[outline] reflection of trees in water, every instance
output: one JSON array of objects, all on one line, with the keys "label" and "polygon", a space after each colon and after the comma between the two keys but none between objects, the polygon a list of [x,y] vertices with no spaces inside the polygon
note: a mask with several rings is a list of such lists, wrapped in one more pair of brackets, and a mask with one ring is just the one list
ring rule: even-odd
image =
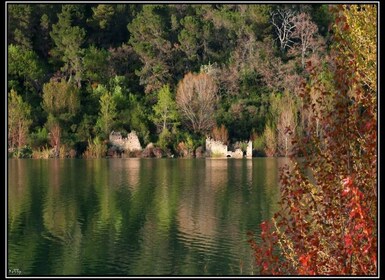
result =
[{"label": "reflection of trees in water", "polygon": [[34,171],[30,169],[29,162],[25,160],[13,159],[8,161],[8,187],[7,191],[8,199],[8,268],[17,268],[24,274],[30,274],[33,270],[33,266],[35,261],[38,244],[40,236],[36,231],[37,224],[31,212],[32,203],[31,178],[30,174]]},{"label": "reflection of trees in water", "polygon": [[181,174],[187,174],[184,178],[183,185],[186,186],[182,194],[178,211],[178,215],[179,229],[187,235],[201,236],[203,237],[212,238],[216,235],[217,222],[215,210],[215,196],[217,191],[222,188],[226,182],[225,171],[227,174],[227,160],[206,160],[206,163],[200,162],[198,163],[205,164],[205,169],[192,167],[191,169],[181,170]]},{"label": "reflection of trees in water", "polygon": [[141,164],[141,159],[137,158],[115,158],[108,161],[109,174],[114,174],[111,176],[109,176],[109,185],[115,189],[128,186],[129,189],[133,191],[139,187],[139,182],[140,178],[139,175]]},{"label": "reflection of trees in water", "polygon": [[[44,265],[47,273],[65,274],[98,273],[114,270],[119,273],[140,274],[155,273],[195,274],[240,273],[251,274],[252,257],[247,240],[246,232],[258,225],[269,201],[269,196],[275,197],[273,173],[277,176],[276,164],[262,161],[229,159],[221,160],[166,160],[96,159],[83,161],[77,165],[73,161],[64,163],[59,160],[45,161],[42,167],[31,169],[25,176],[14,179],[28,188],[20,194],[13,190],[12,199],[30,199],[28,187],[31,174],[41,174],[41,179],[32,184],[41,185],[40,197],[42,210],[38,215],[45,230],[41,239],[40,230],[33,228],[31,234],[22,238],[20,243],[29,250],[31,255],[15,253],[12,258],[14,264],[22,256],[26,266],[35,267],[33,261],[37,253],[43,249],[50,258],[50,262]],[[15,217],[27,215],[15,205]],[[106,269],[105,263],[114,264]]]},{"label": "reflection of trees in water", "polygon": [[76,223],[77,215],[77,205],[72,195],[69,195],[73,187],[69,184],[65,184],[62,180],[62,171],[60,167],[60,162],[63,160],[54,159],[47,165],[48,183],[44,204],[43,217],[45,228],[55,237],[65,242],[72,236],[72,231]]},{"label": "reflection of trees in water", "polygon": [[43,232],[43,237],[57,245],[57,251],[51,253],[55,255],[58,254],[58,259],[55,259],[49,273],[61,275],[62,274],[79,274],[81,267],[80,257],[81,249],[82,232],[78,220],[78,204],[76,200],[76,192],[75,194],[76,183],[71,175],[76,171],[71,169],[71,165],[59,159],[54,159],[47,164],[48,183],[43,206],[43,222],[47,232]]},{"label": "reflection of trees in water", "polygon": [[215,192],[220,190],[223,189],[226,185],[228,178],[228,159],[206,159],[205,164],[205,173],[206,179],[205,184],[210,185],[213,191]]},{"label": "reflection of trees in water", "polygon": [[[250,184],[252,184],[253,163],[249,160],[217,159],[205,161],[204,173],[199,175],[191,172],[194,176],[187,175],[183,183],[187,185],[181,194],[180,204],[177,218],[181,234],[180,239],[189,249],[184,256],[185,262],[192,263],[197,262],[196,267],[183,267],[184,273],[213,274],[252,274],[254,259],[247,241],[247,226],[250,220],[254,221],[257,213],[251,208],[254,207],[252,196]],[[194,184],[194,193],[188,188],[189,184]]]},{"label": "reflection of trees in water", "polygon": [[26,165],[27,161],[15,159],[8,161],[8,178],[9,182],[8,195],[8,227],[11,232],[16,229],[22,222],[21,218],[22,214],[30,211],[31,203],[31,196],[29,192],[30,182],[30,178],[27,173],[29,168]]}]

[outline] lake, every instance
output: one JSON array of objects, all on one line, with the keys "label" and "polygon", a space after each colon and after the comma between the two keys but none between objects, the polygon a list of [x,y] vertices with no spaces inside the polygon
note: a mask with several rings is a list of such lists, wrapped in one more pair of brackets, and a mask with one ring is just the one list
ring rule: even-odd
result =
[{"label": "lake", "polygon": [[46,160],[24,159],[8,159],[8,275],[119,275],[123,276],[184,275],[253,275],[257,273],[247,235],[247,231],[259,232],[259,224],[273,215],[278,208],[279,190],[278,168],[288,162],[286,158],[220,159],[52,159]]}]

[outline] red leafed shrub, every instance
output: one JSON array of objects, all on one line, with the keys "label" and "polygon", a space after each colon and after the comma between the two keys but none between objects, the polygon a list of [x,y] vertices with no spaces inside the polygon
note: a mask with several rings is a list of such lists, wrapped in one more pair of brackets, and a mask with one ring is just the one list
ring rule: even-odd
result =
[{"label": "red leafed shrub", "polygon": [[[375,5],[339,5],[332,8],[336,19],[333,29],[333,43],[327,72],[331,74],[332,80],[327,82],[321,74],[325,72],[325,65],[323,70],[316,68],[310,69],[310,80],[301,95],[306,108],[310,110],[316,105],[320,110],[312,116],[308,123],[306,136],[295,140],[296,154],[305,155],[299,159],[292,156],[292,164],[280,170],[281,194],[280,209],[272,219],[261,224],[261,241],[257,242],[250,234],[250,243],[255,253],[256,262],[261,274],[276,275],[373,275],[377,274],[377,130],[377,97],[376,31],[377,11]],[[309,96],[313,92],[320,92],[320,97],[315,101]],[[321,133],[317,132],[314,123],[321,125]]]}]

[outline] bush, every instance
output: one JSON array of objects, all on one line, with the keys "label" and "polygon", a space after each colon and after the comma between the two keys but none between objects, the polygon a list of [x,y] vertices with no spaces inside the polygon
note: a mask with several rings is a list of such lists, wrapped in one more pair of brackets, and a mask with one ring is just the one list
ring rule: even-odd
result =
[{"label": "bush", "polygon": [[36,132],[31,133],[29,142],[32,148],[38,148],[47,145],[49,140],[48,133],[47,129],[44,127],[42,128],[38,128]]},{"label": "bush", "polygon": [[173,136],[170,131],[166,128],[165,129],[164,128],[160,134],[159,133],[159,138],[157,144],[161,149],[166,150],[172,147],[173,137]]},{"label": "bush", "polygon": [[24,147],[17,149],[15,149],[12,155],[12,157],[21,158],[31,158],[32,156],[32,150],[30,146],[26,145]]},{"label": "bush", "polygon": [[105,156],[107,152],[107,146],[99,137],[95,137],[93,140],[89,139],[88,144],[87,150],[83,153],[83,157],[86,158],[100,158]]}]

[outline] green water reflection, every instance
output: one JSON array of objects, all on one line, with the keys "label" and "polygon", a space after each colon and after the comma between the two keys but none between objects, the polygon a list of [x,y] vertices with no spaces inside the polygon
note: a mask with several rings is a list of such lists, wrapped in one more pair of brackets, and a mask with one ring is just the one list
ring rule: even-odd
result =
[{"label": "green water reflection", "polygon": [[258,225],[264,219],[269,218],[277,209],[278,193],[278,168],[286,163],[285,159],[256,158],[251,160],[219,159],[112,159],[87,160],[75,159],[29,160],[8,160],[8,271],[17,269],[23,275],[240,275],[253,275],[256,271],[246,234],[248,230],[258,231]]}]

